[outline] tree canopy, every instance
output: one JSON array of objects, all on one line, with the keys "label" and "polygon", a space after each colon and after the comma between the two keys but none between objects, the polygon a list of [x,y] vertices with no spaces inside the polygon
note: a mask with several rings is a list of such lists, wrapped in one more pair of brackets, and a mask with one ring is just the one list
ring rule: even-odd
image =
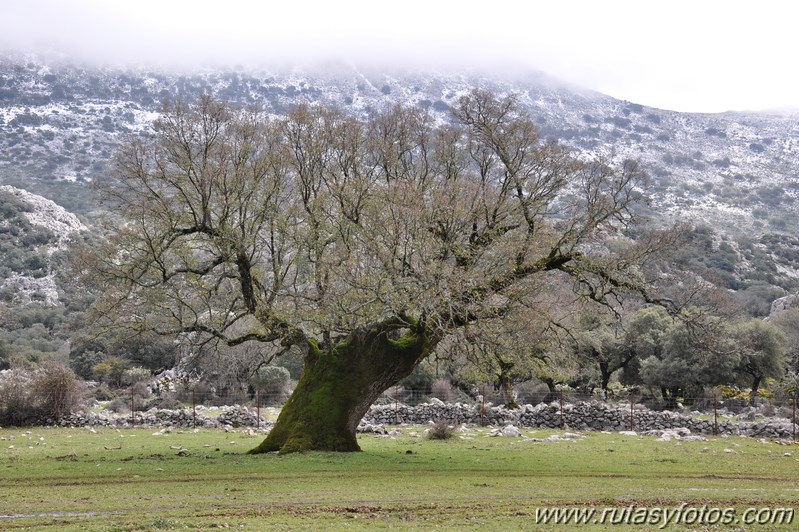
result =
[{"label": "tree canopy", "polygon": [[633,242],[622,231],[635,220],[635,204],[645,200],[643,172],[636,163],[588,159],[559,144],[542,139],[531,118],[519,110],[514,99],[477,91],[462,97],[449,124],[437,124],[419,108],[393,107],[364,121],[321,106],[299,105],[283,117],[266,116],[204,97],[194,104],[168,103],[151,136],[132,138],[119,152],[105,191],[118,217],[114,238],[97,255],[97,269],[107,291],[96,305],[103,318],[134,330],[183,335],[199,343],[215,341],[234,346],[255,340],[269,346],[275,357],[297,345],[307,352],[305,371],[271,434],[257,450],[357,449],[353,433],[361,416],[380,393],[406,375],[446,337],[479,320],[509,320],[553,287],[569,283],[573,295],[606,304],[632,291],[651,303],[665,303],[651,294],[640,263],[671,244],[673,233],[645,234]]}]

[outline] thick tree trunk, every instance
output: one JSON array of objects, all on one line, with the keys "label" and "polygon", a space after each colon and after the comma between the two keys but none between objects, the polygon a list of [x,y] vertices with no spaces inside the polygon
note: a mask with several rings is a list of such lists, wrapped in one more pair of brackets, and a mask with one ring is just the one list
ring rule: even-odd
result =
[{"label": "thick tree trunk", "polygon": [[253,454],[278,451],[282,454],[315,450],[348,452],[360,450],[355,436],[358,424],[373,402],[388,388],[411,373],[414,367],[429,353],[432,346],[423,331],[409,331],[397,340],[389,339],[389,331],[396,329],[396,322],[386,321],[378,324],[369,329],[356,331],[331,351],[321,351],[314,341],[310,341],[308,359],[296,388],[283,408],[272,430],[261,444],[249,452]]},{"label": "thick tree trunk", "polygon": [[513,396],[512,386],[510,378],[508,375],[501,375],[499,380],[500,390],[503,400],[505,407],[511,409],[515,409],[519,408],[519,404],[516,401]]},{"label": "thick tree trunk", "polygon": [[607,397],[609,382],[613,372],[609,368],[608,364],[604,364],[600,363],[600,368],[601,390],[603,394],[603,398]]},{"label": "thick tree trunk", "polygon": [[749,402],[750,406],[756,406],[756,402],[757,394],[762,378],[762,376],[754,376],[752,385],[750,393],[750,398]]},{"label": "thick tree trunk", "polygon": [[677,397],[679,393],[680,389],[679,387],[662,387],[661,390],[662,396],[664,400],[664,408],[667,410],[675,410],[677,405]]},{"label": "thick tree trunk", "polygon": [[519,408],[518,404],[515,400],[513,396],[511,378],[511,372],[515,364],[498,360],[500,370],[499,379],[499,385],[501,394],[506,408],[513,409]]},{"label": "thick tree trunk", "polygon": [[548,404],[554,401],[558,398],[558,394],[556,386],[554,379],[549,378],[545,378],[541,380],[546,384],[548,388],[548,392],[542,401],[542,403]]}]

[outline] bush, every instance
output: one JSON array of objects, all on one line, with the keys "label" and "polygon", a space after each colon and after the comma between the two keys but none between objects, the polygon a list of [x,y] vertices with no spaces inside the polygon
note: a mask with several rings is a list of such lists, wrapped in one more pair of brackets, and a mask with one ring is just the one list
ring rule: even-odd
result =
[{"label": "bush", "polygon": [[72,370],[59,362],[49,361],[36,369],[26,370],[19,369],[6,372],[0,380],[0,425],[12,425],[19,426],[45,423],[51,420],[59,421],[62,417],[72,414],[84,406],[85,384],[78,379]]},{"label": "bush", "polygon": [[439,399],[445,402],[450,402],[454,400],[456,396],[456,390],[449,380],[445,379],[438,379],[431,385],[431,396]]},{"label": "bush", "polygon": [[547,397],[549,393],[549,389],[545,384],[531,380],[522,382],[514,386],[513,390],[516,392],[516,399],[519,404],[528,404],[535,405],[539,403]]},{"label": "bush", "polygon": [[427,438],[431,440],[447,440],[454,437],[454,430],[447,420],[439,419],[433,422],[427,432]]},{"label": "bush", "polygon": [[31,377],[28,371],[18,369],[6,371],[0,380],[0,425],[7,425],[18,426],[30,424],[35,422],[35,414],[29,397],[30,393]]},{"label": "bush", "polygon": [[124,370],[121,378],[124,385],[133,385],[147,381],[151,378],[151,373],[148,369],[140,367],[135,367]]},{"label": "bush", "polygon": [[32,385],[33,400],[42,417],[58,420],[80,409],[84,405],[85,384],[79,380],[73,370],[60,362],[51,361],[46,363],[40,368],[35,373]]},{"label": "bush", "polygon": [[130,401],[129,396],[127,399],[123,397],[118,397],[106,404],[104,409],[115,413],[122,414],[130,412]]},{"label": "bush", "polygon": [[113,386],[121,386],[123,376],[128,365],[127,361],[117,357],[104,357],[102,361],[96,364],[92,368],[92,374],[101,382]]},{"label": "bush", "polygon": [[253,386],[265,400],[265,404],[281,404],[287,399],[288,395],[290,379],[290,373],[286,368],[278,366],[265,366],[258,369],[251,379],[251,383]]},{"label": "bush", "polygon": [[155,406],[160,409],[174,410],[178,410],[183,408],[183,404],[178,401],[175,395],[176,394],[168,393],[164,394],[156,401]]},{"label": "bush", "polygon": [[136,411],[142,411],[148,409],[150,406],[152,394],[148,387],[143,383],[139,382],[131,386],[122,392],[113,400],[106,405],[104,409],[117,413],[129,413],[132,407]]},{"label": "bush", "polygon": [[116,394],[105,384],[101,384],[95,389],[94,394],[94,398],[98,401],[108,401],[112,400],[116,398]]}]

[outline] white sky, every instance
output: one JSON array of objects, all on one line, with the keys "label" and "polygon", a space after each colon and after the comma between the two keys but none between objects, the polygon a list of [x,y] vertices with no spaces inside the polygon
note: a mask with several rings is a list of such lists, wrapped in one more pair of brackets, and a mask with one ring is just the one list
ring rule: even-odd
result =
[{"label": "white sky", "polygon": [[321,1],[295,0],[0,0],[0,49],[53,49],[84,59],[115,63],[153,63],[163,65],[240,65],[339,60],[423,68],[538,69],[560,79],[638,103],[674,110],[705,112],[788,107],[799,108],[799,69],[794,67],[798,50],[799,3],[788,0],[481,0],[335,0]]}]

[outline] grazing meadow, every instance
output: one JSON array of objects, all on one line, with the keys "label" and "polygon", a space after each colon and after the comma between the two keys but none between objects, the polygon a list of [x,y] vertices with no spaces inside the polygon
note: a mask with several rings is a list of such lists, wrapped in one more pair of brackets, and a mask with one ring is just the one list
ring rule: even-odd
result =
[{"label": "grazing meadow", "polygon": [[[154,429],[64,428],[0,429],[0,530],[108,530],[199,529],[232,528],[254,530],[424,528],[495,530],[548,530],[555,524],[536,522],[543,508],[637,508],[720,507],[742,512],[748,508],[795,508],[799,503],[799,447],[790,443],[737,437],[712,437],[705,441],[657,441],[656,437],[590,432],[568,440],[559,431],[523,430],[520,437],[489,437],[490,430],[477,427],[466,429],[447,441],[426,439],[423,427],[402,427],[392,436],[361,435],[358,440],[364,452],[248,455],[244,453],[261,441],[262,434],[201,429],[156,433]],[[580,527],[587,530],[642,529],[639,525],[590,522]],[[762,530],[791,529],[791,525],[768,524]],[[726,529],[751,529],[736,522]],[[718,526],[696,526],[704,531]]]}]

